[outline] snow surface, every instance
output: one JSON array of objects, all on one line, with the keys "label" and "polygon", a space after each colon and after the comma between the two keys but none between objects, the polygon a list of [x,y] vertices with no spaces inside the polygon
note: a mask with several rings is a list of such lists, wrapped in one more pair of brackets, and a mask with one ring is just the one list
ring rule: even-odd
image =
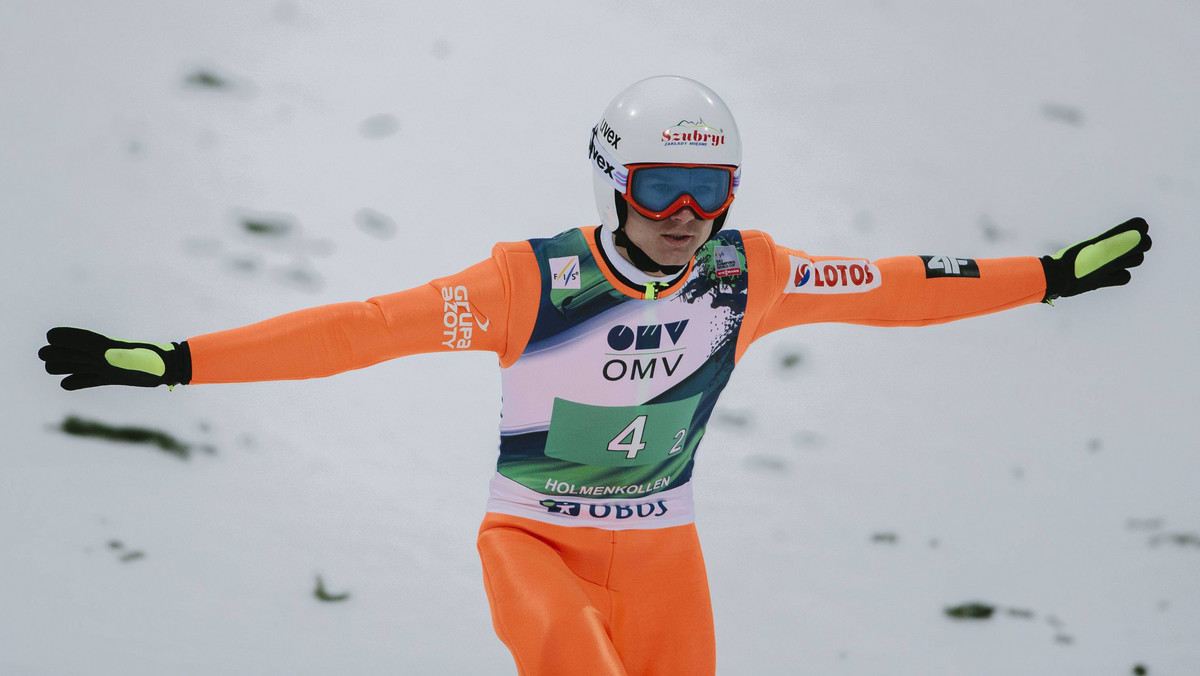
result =
[{"label": "snow surface", "polygon": [[[712,580],[720,674],[950,675],[1200,673],[1200,457],[1196,269],[1200,191],[1200,4],[1190,0],[957,2],[936,1],[507,3],[76,1],[0,0],[0,223],[4,232],[0,516],[0,674],[514,674],[510,657],[492,632],[473,542],[495,456],[499,380],[494,355],[422,355],[319,381],[63,393],[34,356],[48,327],[71,324],[130,339],[176,340],[306,307],[408,288],[484,259],[494,241],[525,239],[596,221],[583,140],[608,100],[631,81],[662,72],[690,75],[717,89],[736,112],[745,143],[744,180],[732,220],[814,253],[877,256],[921,253],[984,257],[1048,253],[1138,214],[1150,220],[1155,246],[1130,286],[925,330],[819,325],[772,334],[748,353],[725,394],[697,458],[697,511]],[[152,426],[212,450],[182,460],[150,448],[68,436],[55,429],[70,414],[118,425]],[[242,219],[291,219],[293,233],[274,242],[240,228]],[[943,609],[974,600],[999,606],[991,620],[951,620]],[[312,596],[317,574],[347,601],[323,604]]]}]

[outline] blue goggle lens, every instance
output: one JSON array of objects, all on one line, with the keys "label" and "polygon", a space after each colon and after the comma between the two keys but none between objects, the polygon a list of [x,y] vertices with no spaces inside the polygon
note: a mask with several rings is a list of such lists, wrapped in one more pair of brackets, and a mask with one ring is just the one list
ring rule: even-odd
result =
[{"label": "blue goggle lens", "polygon": [[684,195],[689,195],[701,209],[709,212],[716,211],[724,204],[731,190],[731,171],[712,167],[695,167],[664,166],[660,167],[641,167],[631,174],[630,196],[635,202],[648,210],[657,212],[665,210]]}]

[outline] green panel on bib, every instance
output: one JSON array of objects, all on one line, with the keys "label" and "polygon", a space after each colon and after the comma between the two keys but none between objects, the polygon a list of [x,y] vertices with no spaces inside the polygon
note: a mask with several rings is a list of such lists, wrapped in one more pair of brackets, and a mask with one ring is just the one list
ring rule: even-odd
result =
[{"label": "green panel on bib", "polygon": [[592,406],[555,397],[545,451],[547,456],[584,465],[621,468],[664,463],[690,451],[690,428],[701,394],[683,400],[635,406]]}]

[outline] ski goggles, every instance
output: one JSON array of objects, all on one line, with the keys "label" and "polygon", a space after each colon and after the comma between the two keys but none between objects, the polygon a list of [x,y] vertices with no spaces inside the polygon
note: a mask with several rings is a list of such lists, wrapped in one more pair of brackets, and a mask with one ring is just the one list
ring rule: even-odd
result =
[{"label": "ski goggles", "polygon": [[680,209],[686,207],[690,208],[703,220],[715,219],[729,207],[735,195],[740,179],[740,168],[725,165],[653,164],[628,165],[628,189],[622,194],[627,203],[644,216],[653,220],[664,220]]},{"label": "ski goggles", "polygon": [[703,220],[715,219],[730,206],[740,182],[740,167],[730,165],[653,163],[624,165],[608,154],[597,141],[597,131],[593,129],[589,150],[589,156],[597,172],[619,192],[628,204],[645,217],[655,220],[663,220],[683,207],[689,207]]}]

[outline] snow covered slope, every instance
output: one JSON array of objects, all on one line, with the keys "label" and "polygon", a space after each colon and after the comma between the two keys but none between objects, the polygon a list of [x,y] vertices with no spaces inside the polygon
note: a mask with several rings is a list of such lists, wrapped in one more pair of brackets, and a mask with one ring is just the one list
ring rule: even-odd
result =
[{"label": "snow covered slope", "polygon": [[[436,3],[260,1],[52,2],[0,1],[0,223],[4,242],[0,485],[0,674],[514,674],[510,657],[492,633],[473,543],[495,457],[499,380],[494,358],[484,354],[419,356],[319,381],[63,393],[34,356],[48,327],[66,323],[129,339],[176,340],[305,307],[408,288],[484,259],[494,241],[542,236],[595,220],[583,139],[610,97],[636,79],[665,72],[692,76],[719,90],[738,116],[745,146],[744,178],[730,225],[768,230],[779,242],[818,254],[999,256],[1049,253],[1138,214],[1150,220],[1155,245],[1131,286],[919,331],[819,325],[770,335],[747,354],[719,406],[697,459],[697,506],[716,608],[720,674],[950,675],[1200,673],[1200,437],[1194,421],[1200,406],[1200,312],[1193,259],[1200,248],[1199,4],[1190,1],[989,3],[905,0],[781,3]],[[189,444],[187,455],[62,433],[70,415],[111,425],[153,428]],[[975,601],[997,607],[987,620],[952,620],[944,609]],[[315,599],[318,575],[325,591],[345,601]]]}]

